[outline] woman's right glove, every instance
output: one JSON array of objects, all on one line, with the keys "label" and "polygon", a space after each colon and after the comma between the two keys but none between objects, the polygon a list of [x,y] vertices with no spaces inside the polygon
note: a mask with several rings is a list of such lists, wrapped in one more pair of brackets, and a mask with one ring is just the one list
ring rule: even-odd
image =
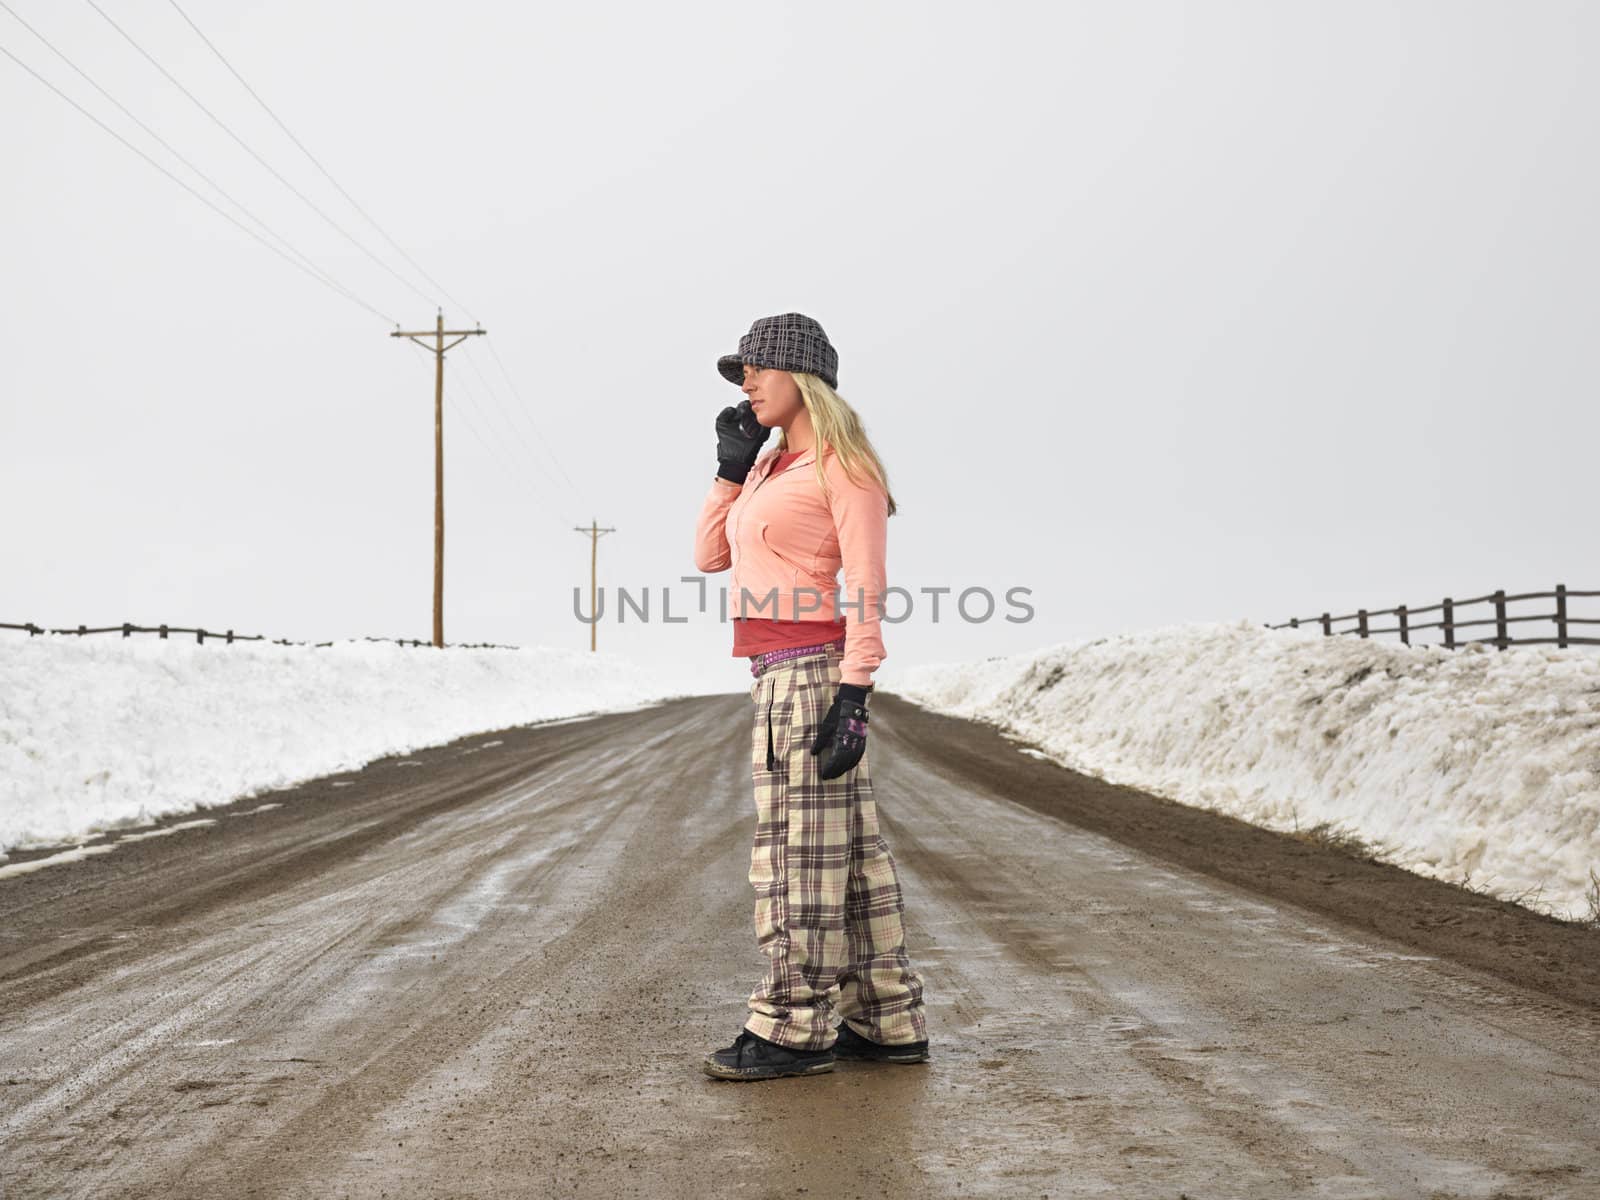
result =
[{"label": "woman's right glove", "polygon": [[757,421],[747,396],[739,405],[725,407],[716,419],[715,425],[718,437],[718,476],[737,484],[743,484],[771,431]]}]

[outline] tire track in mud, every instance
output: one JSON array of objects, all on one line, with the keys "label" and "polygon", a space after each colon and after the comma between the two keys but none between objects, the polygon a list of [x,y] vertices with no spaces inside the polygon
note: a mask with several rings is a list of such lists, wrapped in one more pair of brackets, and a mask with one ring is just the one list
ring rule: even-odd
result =
[{"label": "tire track in mud", "polygon": [[[406,795],[427,798],[421,815],[400,810],[383,839],[342,839],[349,856],[336,883],[318,874],[302,874],[285,884],[268,911],[249,911],[261,888],[250,889],[244,909],[207,935],[196,931],[216,910],[215,888],[202,884],[196,911],[169,919],[170,948],[150,942],[130,950],[136,964],[109,971],[116,988],[73,1005],[74,1043],[55,1052],[67,1060],[58,1083],[20,1109],[7,1104],[0,1125],[8,1134],[45,1110],[79,1110],[91,1089],[102,1110],[129,1114],[148,1106],[157,1125],[171,1116],[159,1105],[121,1104],[115,1084],[124,1080],[125,1091],[160,1095],[165,1087],[180,1095],[203,1089],[184,1079],[172,1079],[160,1053],[187,1029],[214,1013],[297,1008],[307,994],[338,983],[337,976],[352,969],[347,944],[365,948],[405,939],[406,932],[474,884],[474,877],[444,881],[445,891],[394,894],[394,876],[409,876],[412,889],[440,875],[441,854],[475,850],[486,835],[528,821],[497,798],[509,791],[513,801],[523,798],[516,780],[527,768],[499,767],[452,801],[423,786],[408,786]],[[572,782],[606,762],[583,753],[605,739],[591,733],[575,738],[569,763],[537,784],[533,791],[546,792]],[[596,803],[602,788],[590,780],[546,806],[545,816],[559,821],[565,812]],[[144,986],[152,993],[109,1023],[94,1016],[96,1000],[128,1009],[130,991]],[[379,851],[412,836],[431,818],[431,834],[395,863]],[[227,944],[263,928],[285,931],[265,948],[228,949]],[[102,1140],[90,1133],[75,1139],[84,1153],[95,1155]],[[138,1125],[110,1125],[105,1137],[125,1141]],[[419,903],[424,907],[387,920],[384,908]],[[624,809],[626,796],[618,792],[604,808],[613,818]],[[269,854],[264,873],[286,860],[284,854]],[[325,958],[330,968],[318,975],[308,968]],[[629,752],[615,747],[610,757],[621,764]],[[181,912],[181,904],[161,902],[168,915]],[[98,1024],[97,1032],[83,1037],[83,1024]],[[321,848],[329,839],[319,831],[313,838]],[[27,983],[26,971],[11,974]],[[6,994],[5,1008],[17,1003]]]},{"label": "tire track in mud", "polygon": [[[332,789],[359,776],[335,775],[298,788],[259,795],[209,812],[225,817],[263,803],[290,801],[296,810],[318,807],[317,801],[338,797],[339,811],[314,815],[315,827],[291,829],[282,848],[249,847],[238,865],[227,848],[213,848],[192,864],[173,864],[161,844],[136,843],[91,860],[94,882],[78,881],[59,869],[0,883],[0,901],[6,906],[6,944],[34,942],[33,953],[7,954],[0,966],[0,993],[20,1003],[48,998],[52,991],[78,986],[115,965],[127,948],[119,943],[131,925],[147,933],[194,920],[214,907],[236,905],[279,893],[287,880],[309,876],[404,834],[432,818],[531,775],[569,755],[606,742],[608,734],[592,730],[564,750],[536,753],[531,760],[497,764],[474,773],[461,790],[449,789],[441,796],[436,780],[393,787],[391,779],[373,778],[403,758],[384,759],[369,765],[359,790],[347,798]],[[140,870],[154,861],[174,876],[153,899],[137,901],[108,921],[64,930],[75,906],[97,905],[104,889],[138,894]],[[36,939],[36,921],[59,933],[53,940]],[[307,814],[277,810],[273,824]],[[248,830],[235,826],[217,831],[241,837]],[[493,735],[478,735],[469,741],[493,740]]]},{"label": "tire track in mud", "polygon": [[[363,1064],[344,1079],[345,1088],[322,1096],[272,1133],[262,1148],[269,1157],[308,1160],[306,1172],[321,1182],[330,1179],[346,1149],[379,1112],[399,1102],[425,1068],[461,1053],[484,1036],[527,1010],[528,997],[540,995],[553,979],[606,944],[607,933],[642,906],[670,903],[689,885],[687,879],[670,886],[652,873],[648,886],[625,886],[622,866],[654,856],[654,849],[633,835],[651,809],[631,802],[635,790],[661,785],[646,746],[637,755],[639,762],[606,784],[612,800],[581,832],[507,891],[534,912],[560,907],[569,914],[551,940],[516,946],[514,958],[502,962],[480,953],[452,968],[449,979],[470,978],[470,1016],[465,1019],[436,985],[432,990],[448,1011],[429,1012],[404,1032],[363,1050]],[[248,1184],[252,1167],[241,1172],[198,1171],[193,1177],[225,1195]],[[725,845],[737,843],[743,831],[730,826],[713,838]],[[680,774],[666,777],[684,793],[692,781]],[[619,857],[607,870],[595,861],[609,854]],[[496,930],[486,924],[473,932],[491,939]],[[574,879],[578,871],[592,872],[593,878]],[[668,731],[655,741],[670,740],[678,731]]]},{"label": "tire track in mud", "polygon": [[[1031,758],[986,728],[939,718],[886,694],[875,702],[871,765],[885,835],[902,868],[910,952],[927,979],[934,1062],[912,1068],[841,1063],[835,1073],[759,1086],[714,1083],[698,1073],[700,1055],[731,1040],[765,961],[754,946],[749,883],[751,707],[740,694],[480,736],[245,802],[283,807],[0,883],[0,908],[19,917],[0,937],[0,1082],[0,1189],[6,1196],[445,1195],[679,1196],[908,1195],[1309,1196],[1580,1197],[1600,1185],[1600,1154],[1581,1135],[1600,1095],[1600,1032],[1591,1012],[1286,898],[1339,866],[1336,853],[1302,844],[1258,853],[1260,830],[1077,777]],[[1462,892],[1457,911],[1471,915],[1482,899]]]},{"label": "tire track in mud", "polygon": [[1278,834],[1227,815],[1179,803],[1075,773],[1025,751],[1032,748],[990,726],[932,712],[888,694],[875,709],[874,732],[892,732],[914,748],[921,763],[952,786],[987,786],[1041,815],[1098,833],[1165,861],[1263,897],[1283,901],[1405,945],[1421,953],[1473,968],[1556,1004],[1556,1012],[1586,1007],[1600,1019],[1600,929],[1558,921],[1517,905],[1381,863],[1333,851],[1326,846]]},{"label": "tire track in mud", "polygon": [[[1025,810],[968,788],[962,812],[924,802],[913,821],[885,821],[910,870],[924,877],[953,926],[967,931],[957,947],[994,946],[1016,967],[970,973],[946,950],[942,965],[964,988],[966,1002],[1013,1034],[1013,1052],[986,1061],[1019,1091],[996,1085],[985,1102],[1007,1109],[1008,1125],[1044,1127],[1067,1106],[1073,1110],[1071,1155],[1096,1133],[1105,1139],[1089,1157],[1120,1155],[1140,1164],[1142,1184],[1168,1183],[1175,1189],[1222,1177],[1248,1194],[1295,1194],[1339,1180],[1387,1195],[1408,1195],[1423,1180],[1475,1179],[1498,1187],[1512,1178],[1476,1162],[1479,1141],[1521,1118],[1525,1130],[1537,1129],[1548,1109],[1537,1088],[1524,1089],[1516,1117],[1500,1103],[1456,1118],[1457,1129],[1429,1128],[1428,1100],[1381,1070],[1362,1070],[1361,1045],[1342,1045],[1327,1054],[1302,1052],[1293,1045],[1308,1022],[1303,1012],[1282,1004],[1273,1022],[1245,1028],[1231,1014],[1248,1012],[1236,990],[1193,987],[1203,973],[1185,959],[1226,953],[1220,936],[1201,954],[1179,943],[1210,931],[1146,921],[1159,932],[1141,939],[1130,934],[1143,917],[1138,894],[1156,885],[1183,903],[1199,900],[1251,936],[1273,939],[1283,963],[1273,968],[1261,954],[1256,985],[1286,997],[1307,989],[1270,978],[1273,973],[1317,973],[1324,1004],[1337,997],[1337,978],[1379,963],[1389,971],[1405,962],[1382,949],[1352,948],[1246,897],[1217,899],[1208,881],[1193,885],[1156,862],[1092,835],[1064,830],[1053,839]],[[1127,893],[1115,946],[1074,908],[1074,888],[1096,895]],[[947,796],[915,765],[903,764],[894,781],[907,795]],[[963,847],[963,833],[975,823],[984,830],[985,849],[1004,843],[1006,871]],[[1439,981],[1404,978],[1401,983],[1432,1008]],[[980,1156],[968,1168],[997,1169],[1016,1152],[1002,1140],[991,1163]],[[1005,1012],[1011,1005],[1029,1018],[1020,1028]],[[1320,952],[1331,945],[1345,960],[1332,963]],[[1575,1107],[1566,1112],[1574,1132],[1582,1119]],[[1396,1128],[1412,1127],[1425,1136],[1396,1136]],[[1188,987],[1164,982],[1175,970]],[[1016,980],[1032,981],[1016,1000]],[[1587,1158],[1580,1144],[1565,1149]]]}]

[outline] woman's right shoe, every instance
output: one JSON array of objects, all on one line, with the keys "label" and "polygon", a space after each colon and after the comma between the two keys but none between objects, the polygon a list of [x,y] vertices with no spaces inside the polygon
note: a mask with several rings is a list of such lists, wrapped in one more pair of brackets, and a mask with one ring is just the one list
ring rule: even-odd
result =
[{"label": "woman's right shoe", "polygon": [[916,1063],[929,1061],[929,1044],[927,1040],[910,1043],[894,1044],[877,1043],[856,1033],[848,1024],[844,1023],[838,1027],[838,1036],[832,1051],[837,1059],[889,1062],[894,1063]]}]

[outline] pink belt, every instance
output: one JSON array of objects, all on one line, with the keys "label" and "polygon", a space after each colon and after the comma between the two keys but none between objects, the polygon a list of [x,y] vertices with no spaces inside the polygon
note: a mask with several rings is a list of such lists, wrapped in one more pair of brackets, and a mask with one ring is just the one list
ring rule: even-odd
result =
[{"label": "pink belt", "polygon": [[795,647],[788,647],[751,656],[751,668],[753,676],[759,677],[763,670],[786,660],[827,651],[828,649],[836,647],[843,651],[846,639],[842,636],[834,641],[811,646]]}]

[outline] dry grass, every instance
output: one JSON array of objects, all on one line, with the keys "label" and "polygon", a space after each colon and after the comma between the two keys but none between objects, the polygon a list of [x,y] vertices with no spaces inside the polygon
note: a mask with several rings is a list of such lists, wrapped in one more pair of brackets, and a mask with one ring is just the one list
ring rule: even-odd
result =
[{"label": "dry grass", "polygon": [[1297,827],[1289,834],[1298,840],[1322,846],[1365,861],[1380,862],[1388,848],[1381,842],[1368,840],[1353,830],[1340,827],[1337,823],[1324,821],[1304,830]]},{"label": "dry grass", "polygon": [[1589,913],[1584,917],[1571,922],[1593,930],[1600,930],[1600,874],[1592,866],[1588,872],[1590,881],[1584,897]]},{"label": "dry grass", "polygon": [[1524,907],[1560,924],[1597,931],[1600,931],[1600,877],[1593,868],[1589,869],[1590,882],[1583,898],[1588,911],[1585,916],[1568,918],[1549,911],[1549,907],[1542,903],[1543,884],[1532,886],[1519,893],[1507,895],[1488,885],[1473,885],[1470,872],[1455,882],[1458,886],[1487,898],[1511,903]]},{"label": "dry grass", "polygon": [[[1600,873],[1591,867],[1589,871],[1589,884],[1584,897],[1587,910],[1586,916],[1567,919],[1550,913],[1542,903],[1543,884],[1534,885],[1519,893],[1508,895],[1487,884],[1473,884],[1470,871],[1455,881],[1455,885],[1489,899],[1512,903],[1564,924],[1600,931]],[[1316,844],[1361,860],[1383,864],[1393,848],[1380,841],[1370,841],[1352,830],[1339,827],[1337,823],[1324,821],[1306,829],[1294,828],[1288,835],[1304,842]]]}]

